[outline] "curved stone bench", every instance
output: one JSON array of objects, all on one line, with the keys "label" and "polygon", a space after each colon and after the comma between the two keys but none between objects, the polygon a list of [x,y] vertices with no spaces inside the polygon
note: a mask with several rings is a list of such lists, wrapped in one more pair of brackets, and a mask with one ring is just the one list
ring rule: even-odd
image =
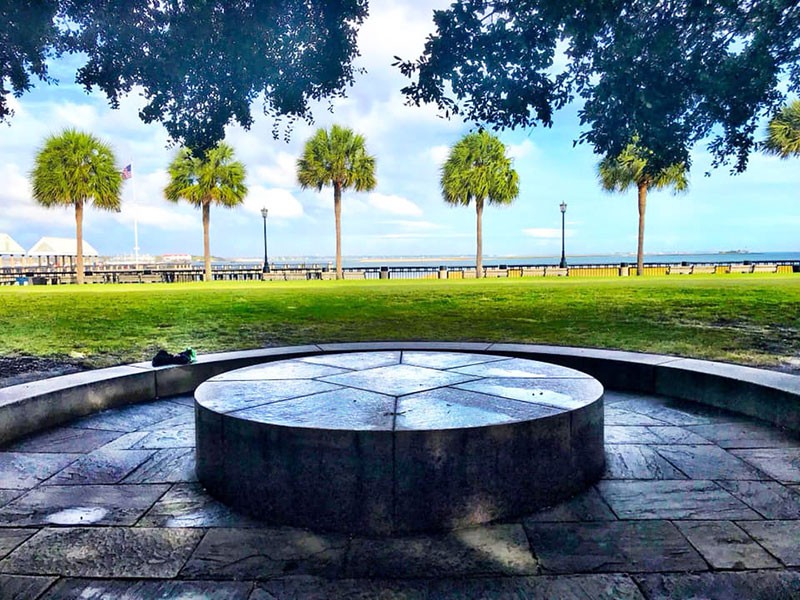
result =
[{"label": "curved stone bench", "polygon": [[660,355],[620,351],[524,344],[432,342],[406,342],[401,341],[310,345],[201,355],[192,365],[155,368],[145,363],[89,371],[0,389],[0,445],[23,436],[107,408],[193,392],[199,384],[213,376],[234,369],[270,361],[322,353],[388,349],[405,350],[447,350],[497,354],[539,360],[577,369],[597,378],[606,388],[664,395],[706,404],[760,419],[782,428],[800,432],[800,376],[730,364]]}]

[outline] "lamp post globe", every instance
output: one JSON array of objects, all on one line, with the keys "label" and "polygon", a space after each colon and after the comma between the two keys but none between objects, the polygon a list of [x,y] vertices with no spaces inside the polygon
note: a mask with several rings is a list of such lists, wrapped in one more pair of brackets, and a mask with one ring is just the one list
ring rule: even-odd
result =
[{"label": "lamp post globe", "polygon": [[562,240],[561,259],[559,265],[560,268],[566,268],[567,264],[565,256],[565,216],[567,205],[565,202],[561,202],[560,206],[560,210],[562,215]]},{"label": "lamp post globe", "polygon": [[267,235],[267,226],[268,208],[262,208],[261,213],[263,220],[264,251],[264,262],[262,270],[262,273],[268,273],[270,272],[268,256]]}]

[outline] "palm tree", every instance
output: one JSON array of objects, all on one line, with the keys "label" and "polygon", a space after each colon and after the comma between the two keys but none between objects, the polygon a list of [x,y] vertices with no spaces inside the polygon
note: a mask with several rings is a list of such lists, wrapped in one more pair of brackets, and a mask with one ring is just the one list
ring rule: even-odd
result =
[{"label": "palm tree", "polygon": [[332,186],[334,190],[334,204],[336,247],[336,279],[342,279],[341,240],[341,199],[342,191],[351,188],[357,191],[370,191],[376,187],[375,166],[375,157],[367,154],[364,136],[354,133],[351,129],[333,125],[329,131],[321,128],[306,142],[302,156],[297,162],[297,178],[302,189],[315,188],[320,192],[324,186]]},{"label": "palm tree", "polygon": [[226,207],[234,207],[242,203],[248,191],[244,182],[246,174],[244,165],[238,161],[234,161],[234,150],[226,143],[220,143],[200,156],[196,155],[187,148],[181,148],[168,168],[170,180],[164,191],[165,196],[168,200],[176,202],[182,199],[197,207],[201,206],[204,238],[204,279],[208,281],[212,280],[209,235],[210,207],[212,203]]},{"label": "palm tree", "polygon": [[509,204],[519,195],[519,181],[517,172],[512,168],[512,162],[505,154],[505,147],[499,139],[485,131],[468,134],[452,147],[441,173],[441,189],[445,201],[451,204],[468,206],[474,199],[477,217],[476,277],[483,277],[482,254],[482,215],[485,201],[494,204]]},{"label": "palm tree", "polygon": [[688,186],[687,169],[685,163],[679,163],[655,170],[649,167],[653,154],[639,145],[635,139],[616,157],[605,157],[598,166],[598,174],[602,188],[609,192],[623,192],[635,185],[638,191],[638,207],[639,217],[637,259],[637,275],[643,275],[643,252],[646,204],[648,190],[672,187],[677,192],[686,190]]},{"label": "palm tree", "polygon": [[76,282],[81,285],[84,281],[83,240],[82,222],[84,205],[90,201],[95,207],[106,210],[119,211],[122,180],[121,172],[118,168],[111,147],[90,134],[67,128],[62,133],[49,136],[36,156],[31,174],[34,199],[44,207],[74,206],[76,225]]},{"label": "palm tree", "polygon": [[762,146],[767,153],[778,155],[785,159],[792,155],[800,157],[800,99],[793,102],[783,107],[770,121],[768,125],[768,136]]}]

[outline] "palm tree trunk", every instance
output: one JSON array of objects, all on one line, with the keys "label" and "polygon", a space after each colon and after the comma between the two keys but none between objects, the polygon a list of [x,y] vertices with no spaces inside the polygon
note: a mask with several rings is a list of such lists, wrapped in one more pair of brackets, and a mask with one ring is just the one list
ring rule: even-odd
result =
[{"label": "palm tree trunk", "polygon": [[84,272],[83,249],[82,223],[83,213],[83,201],[81,200],[75,203],[76,235],[76,282],[80,285],[84,283]]},{"label": "palm tree trunk", "polygon": [[212,277],[210,250],[209,232],[210,214],[210,202],[204,202],[202,206],[203,237],[204,249],[204,281],[212,281]]},{"label": "palm tree trunk", "polygon": [[335,224],[336,252],[336,279],[343,279],[342,267],[341,244],[341,184],[338,182],[334,182],[334,202]]},{"label": "palm tree trunk", "polygon": [[638,185],[638,208],[639,218],[638,235],[637,258],[637,276],[643,276],[644,235],[645,227],[645,216],[647,189],[647,183],[642,183]]},{"label": "palm tree trunk", "polygon": [[483,202],[483,198],[476,198],[477,231],[476,232],[477,247],[476,252],[476,277],[479,278],[483,277],[482,250],[482,222]]}]

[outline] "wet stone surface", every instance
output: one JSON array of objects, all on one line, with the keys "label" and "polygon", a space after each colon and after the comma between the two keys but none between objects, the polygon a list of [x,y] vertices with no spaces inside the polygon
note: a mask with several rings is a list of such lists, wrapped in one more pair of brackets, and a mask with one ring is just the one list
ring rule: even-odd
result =
[{"label": "wet stone surface", "polygon": [[[565,600],[674,600],[683,598],[769,600],[800,598],[800,454],[800,437],[756,421],[672,399],[613,391],[605,392],[606,441],[610,457],[605,479],[568,500],[509,521],[441,534],[380,536],[320,534],[292,528],[279,528],[247,517],[214,499],[200,484],[188,481],[195,469],[191,435],[194,413],[191,395],[106,412],[28,438],[0,449],[0,598],[44,599],[82,598],[140,600],[204,597],[250,600],[393,600],[463,598],[557,598]],[[151,451],[151,456],[118,482],[98,484],[52,485],[74,470],[72,463],[99,451]],[[460,368],[473,364],[467,353],[445,361],[439,353],[405,352],[411,365],[426,368]],[[377,361],[371,368],[388,366],[396,354],[389,350]],[[738,479],[740,464],[754,470],[752,479]],[[346,371],[354,365],[316,363],[305,361]],[[164,483],[130,483],[136,479],[165,479]],[[486,412],[509,417],[489,404]],[[700,446],[718,448],[708,453],[696,450]],[[329,436],[331,445],[346,442]],[[441,412],[429,414],[442,422]]]},{"label": "wet stone surface", "polygon": [[213,495],[248,514],[280,524],[343,532],[378,534],[446,530],[522,514],[578,493],[602,474],[603,388],[595,379],[572,369],[530,360],[467,353],[378,351],[316,356],[244,368],[211,378],[196,389],[198,479]]}]

